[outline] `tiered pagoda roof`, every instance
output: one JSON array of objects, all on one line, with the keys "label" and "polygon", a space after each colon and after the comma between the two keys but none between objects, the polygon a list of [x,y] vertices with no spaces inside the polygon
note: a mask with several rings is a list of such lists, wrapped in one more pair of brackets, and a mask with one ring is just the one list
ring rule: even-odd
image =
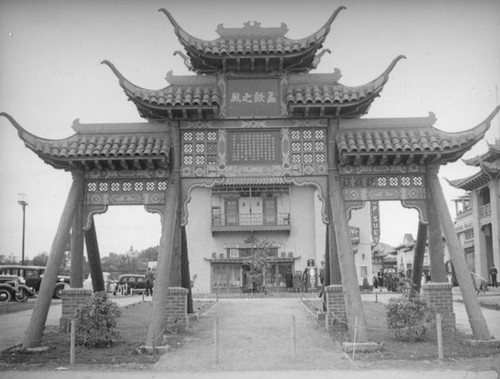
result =
[{"label": "tiered pagoda roof", "polygon": [[[243,28],[228,29],[219,24],[218,30],[220,37],[212,41],[204,41],[193,37],[183,30],[166,10],[162,10],[173,24],[179,40],[189,54],[185,58],[188,64],[198,75],[174,76],[171,72],[167,74],[168,87],[158,90],[143,89],[128,80],[108,61],[102,62],[111,68],[128,98],[135,104],[141,116],[150,122],[133,124],[73,124],[76,134],[61,140],[49,140],[35,136],[24,129],[8,114],[0,114],[8,118],[17,129],[26,146],[54,167],[68,170],[77,169],[145,169],[168,168],[170,145],[167,121],[172,120],[196,120],[225,119],[228,106],[227,81],[235,79],[270,78],[279,85],[277,100],[281,102],[281,118],[307,119],[322,118],[337,118],[340,126],[336,137],[339,165],[361,165],[436,164],[456,161],[479,140],[483,137],[499,107],[483,122],[474,128],[458,133],[447,133],[434,127],[435,117],[431,114],[426,118],[360,119],[367,112],[372,102],[381,92],[393,68],[404,56],[398,56],[379,77],[364,85],[353,87],[345,86],[339,82],[341,75],[337,68],[331,73],[308,73],[316,66],[325,50],[316,55],[322,45],[336,16],[345,7],[340,7],[333,13],[324,26],[311,36],[295,41],[284,36],[288,28],[283,24],[277,28],[262,28],[260,24],[248,25]],[[481,165],[493,171],[492,163],[484,158]]]},{"label": "tiered pagoda roof", "polygon": [[[381,92],[389,77],[390,73],[398,61],[405,57],[399,55],[381,75],[374,80],[364,85],[353,87],[346,86],[338,82],[341,75],[339,69],[330,74],[291,74],[282,88],[282,96],[281,100],[287,107],[289,117],[340,117],[344,118],[357,117],[367,113],[372,102]],[[151,121],[156,121],[168,119],[206,119],[223,118],[224,93],[219,87],[216,76],[207,75],[193,76],[174,76],[170,71],[166,78],[170,85],[162,89],[156,90],[145,89],[134,84],[124,77],[111,62],[106,60],[101,62],[109,66],[118,78],[120,85],[129,99],[135,104],[141,116]]]},{"label": "tiered pagoda roof", "polygon": [[422,164],[430,164],[438,162],[444,164],[458,160],[482,138],[489,128],[491,121],[500,110],[499,105],[483,122],[471,129],[456,133],[450,133],[439,130],[433,126],[436,120],[434,114],[430,113],[427,118],[406,118],[342,120],[340,124],[340,129],[336,137],[340,165],[371,165],[375,164],[386,165],[409,164],[413,163]]},{"label": "tiered pagoda roof", "polygon": [[87,171],[95,169],[121,170],[138,169],[167,169],[169,163],[170,139],[165,125],[142,123],[118,124],[80,124],[76,119],[72,127],[76,133],[70,137],[58,140],[47,139],[36,136],[28,132],[11,116],[5,113],[0,113],[0,116],[6,117],[16,128],[20,137],[28,148],[36,154],[46,163],[58,169],[70,170],[79,169]]},{"label": "tiered pagoda roof", "polygon": [[500,140],[497,140],[494,144],[488,145],[488,152],[470,159],[464,160],[464,163],[471,166],[479,167],[480,171],[468,177],[454,180],[448,180],[448,183],[454,187],[469,191],[477,189],[485,185],[492,180],[500,178]]},{"label": "tiered pagoda roof", "polygon": [[398,56],[380,76],[368,83],[358,86],[346,86],[339,82],[341,75],[338,69],[329,74],[309,74],[309,71],[317,67],[322,55],[331,50],[325,49],[318,53],[330,31],[333,22],[338,14],[344,7],[339,7],[318,31],[309,36],[297,40],[286,38],[287,26],[282,23],[280,27],[261,27],[260,23],[247,23],[241,28],[225,28],[221,23],[216,29],[220,37],[214,40],[202,40],[191,35],[184,30],[167,10],[160,9],[168,18],[174,27],[175,32],[187,55],[177,50],[174,54],[182,56],[187,67],[198,75],[190,76],[175,76],[170,72],[167,76],[168,86],[159,90],[146,89],[136,85],[122,75],[112,63],[106,60],[102,62],[109,66],[118,78],[120,84],[129,100],[135,104],[141,117],[153,122],[169,119],[219,119],[226,118],[227,98],[225,82],[231,78],[239,78],[266,77],[280,80],[279,100],[286,110],[281,117],[359,117],[366,114],[372,102],[381,92],[388,79],[390,73],[402,56]]},{"label": "tiered pagoda roof", "polygon": [[306,72],[315,66],[315,57],[330,31],[332,24],[339,12],[346,8],[342,6],[335,10],[323,27],[311,35],[300,39],[291,39],[285,36],[288,30],[287,25],[282,23],[280,27],[272,28],[262,28],[260,23],[256,22],[252,25],[250,21],[244,24],[244,28],[226,28],[220,23],[216,30],[220,37],[213,40],[204,40],[193,36],[184,30],[167,10],[163,9],[158,10],[166,15],[174,27],[175,32],[186,51],[190,61],[189,67],[197,73],[238,72],[280,72],[284,70],[291,72]]}]

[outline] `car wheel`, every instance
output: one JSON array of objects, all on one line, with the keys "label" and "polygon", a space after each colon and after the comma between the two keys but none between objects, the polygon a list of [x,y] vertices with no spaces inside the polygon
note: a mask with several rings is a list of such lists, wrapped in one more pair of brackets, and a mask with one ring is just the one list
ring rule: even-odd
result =
[{"label": "car wheel", "polygon": [[21,290],[15,294],[15,300],[18,302],[26,302],[28,299],[28,295],[22,290]]},{"label": "car wheel", "polygon": [[2,289],[0,289],[0,302],[7,302],[11,300],[11,295],[10,291],[4,288]]},{"label": "car wheel", "polygon": [[60,299],[62,296],[62,292],[66,287],[66,285],[64,284],[58,284],[54,290],[53,297],[56,299]]}]

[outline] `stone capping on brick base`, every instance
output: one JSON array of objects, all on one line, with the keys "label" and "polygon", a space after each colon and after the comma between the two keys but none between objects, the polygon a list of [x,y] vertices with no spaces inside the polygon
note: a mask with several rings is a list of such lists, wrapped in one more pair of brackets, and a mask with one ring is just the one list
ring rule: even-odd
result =
[{"label": "stone capping on brick base", "polygon": [[188,324],[187,301],[188,289],[180,287],[169,287],[167,292],[165,321],[166,325],[166,329],[176,332],[182,332],[186,330]]},{"label": "stone capping on brick base", "polygon": [[344,294],[342,285],[331,285],[326,287],[325,286],[326,296],[326,304],[327,312],[325,325],[327,328],[331,325],[335,325],[342,328],[346,326],[344,323],[346,320],[346,311],[345,307]]},{"label": "stone capping on brick base", "polygon": [[453,297],[452,292],[453,284],[446,282],[430,282],[422,285],[422,297],[426,299],[427,303],[433,308],[436,313],[442,313],[442,323],[444,329],[456,329],[456,319],[453,310]]},{"label": "stone capping on brick base", "polygon": [[88,299],[90,299],[92,295],[92,290],[88,289],[78,288],[69,288],[63,290],[61,298],[62,300],[62,313],[59,326],[61,331],[69,331],[71,319],[74,315],[77,309],[81,306],[87,303]]}]

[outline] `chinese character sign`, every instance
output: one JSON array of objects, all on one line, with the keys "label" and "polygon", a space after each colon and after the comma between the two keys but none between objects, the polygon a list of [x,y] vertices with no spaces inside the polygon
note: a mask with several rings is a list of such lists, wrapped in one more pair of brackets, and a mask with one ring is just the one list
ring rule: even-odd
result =
[{"label": "chinese character sign", "polygon": [[237,116],[241,117],[280,116],[280,102],[278,79],[229,79],[227,86],[227,116]]},{"label": "chinese character sign", "polygon": [[260,130],[253,130],[249,131],[228,131],[228,163],[236,165],[255,164],[279,164],[281,161],[281,141],[279,131],[273,130],[268,131]]},{"label": "chinese character sign", "polygon": [[372,240],[372,244],[374,245],[378,244],[380,235],[380,221],[379,206],[379,202],[377,201],[371,201],[370,204],[370,212],[371,224]]}]

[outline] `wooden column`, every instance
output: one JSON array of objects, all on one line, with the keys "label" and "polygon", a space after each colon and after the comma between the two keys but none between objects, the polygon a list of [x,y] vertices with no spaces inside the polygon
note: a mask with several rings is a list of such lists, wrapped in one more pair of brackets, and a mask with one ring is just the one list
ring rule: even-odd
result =
[{"label": "wooden column", "polygon": [[154,289],[152,319],[148,327],[146,342],[146,346],[158,346],[162,341],[164,332],[166,307],[167,302],[169,279],[169,271],[173,263],[176,226],[178,222],[177,218],[178,214],[177,210],[180,202],[180,134],[179,125],[171,123],[170,129],[170,134],[172,142],[171,147],[171,168],[166,191],[166,201],[162,226],[162,231],[159,248],[158,259]]},{"label": "wooden column", "polygon": [[37,299],[25,336],[23,344],[23,349],[40,346],[47,315],[50,305],[53,292],[55,287],[60,266],[63,259],[66,248],[68,235],[80,201],[83,197],[84,189],[84,181],[83,174],[79,173],[73,173],[73,181],[59,223],[55,238],[52,244],[44,276]]},{"label": "wooden column", "polygon": [[84,239],[82,207],[83,202],[80,199],[73,221],[71,232],[71,242],[70,246],[71,256],[70,283],[71,288],[82,288],[84,279],[83,276],[83,250]]},{"label": "wooden column", "polygon": [[[340,285],[342,281],[339,260],[337,245],[335,228],[333,220],[332,208],[330,202],[330,196],[327,197],[327,212],[329,220],[329,224],[327,226],[327,244],[328,248],[327,250],[329,257],[329,269],[330,279],[329,285]],[[332,121],[328,133],[328,142],[327,157],[329,172],[328,182],[330,183],[333,179],[334,170],[337,166],[337,161],[335,137],[338,130],[338,121]],[[327,265],[326,261],[324,265]]]},{"label": "wooden column", "polygon": [[358,329],[357,332],[357,342],[367,342],[368,340],[366,325],[357,275],[348,221],[344,203],[342,187],[340,181],[340,176],[337,172],[329,182],[330,192],[330,200],[337,244],[342,286],[344,291],[347,321],[352,335],[355,320],[357,320]]},{"label": "wooden column", "polygon": [[328,240],[330,260],[330,285],[340,285],[342,282],[342,277],[340,268],[338,251],[337,244],[335,229],[333,222],[333,215],[330,219],[329,230],[329,240]]},{"label": "wooden column", "polygon": [[[430,273],[432,282],[439,283],[447,283],[447,278],[444,259],[444,251],[442,230],[440,224],[438,211],[435,205],[435,201],[431,192],[427,190],[427,204],[428,226],[428,244],[430,263]],[[426,173],[426,179],[428,182],[428,175],[437,175],[436,173],[432,174],[435,169],[433,168],[427,168]]]},{"label": "wooden column", "polygon": [[103,276],[98,243],[96,232],[95,222],[92,216],[91,224],[89,230],[85,232],[85,240],[90,271],[92,282],[93,292],[105,291],[105,285]]},{"label": "wooden column", "polygon": [[172,263],[169,269],[169,283],[168,287],[181,287],[182,281],[182,271],[181,242],[180,212],[180,208],[181,202],[179,201],[177,205],[176,216],[176,220],[174,236],[174,245],[173,252]]},{"label": "wooden column", "polygon": [[330,273],[330,261],[329,240],[329,225],[326,225],[325,244],[325,259],[324,276],[323,289],[331,284]]},{"label": "wooden column", "polygon": [[467,267],[462,246],[461,246],[454,228],[454,225],[438,178],[437,169],[427,174],[427,179],[428,191],[430,191],[434,200],[433,204],[436,208],[440,219],[441,225],[447,241],[450,255],[453,263],[467,313],[473,334],[476,339],[483,340],[491,339],[491,335],[483,315],[471,280],[469,271]]},{"label": "wooden column", "polygon": [[412,277],[412,284],[411,293],[419,294],[421,286],[421,281],[423,269],[423,263],[425,254],[425,250],[427,241],[427,225],[421,221],[419,221],[416,244],[415,247],[413,264]]},{"label": "wooden column", "polygon": [[181,287],[188,289],[187,298],[187,310],[188,314],[193,313],[193,304],[191,286],[191,281],[189,265],[188,252],[186,231],[186,227],[182,225],[181,230]]}]

